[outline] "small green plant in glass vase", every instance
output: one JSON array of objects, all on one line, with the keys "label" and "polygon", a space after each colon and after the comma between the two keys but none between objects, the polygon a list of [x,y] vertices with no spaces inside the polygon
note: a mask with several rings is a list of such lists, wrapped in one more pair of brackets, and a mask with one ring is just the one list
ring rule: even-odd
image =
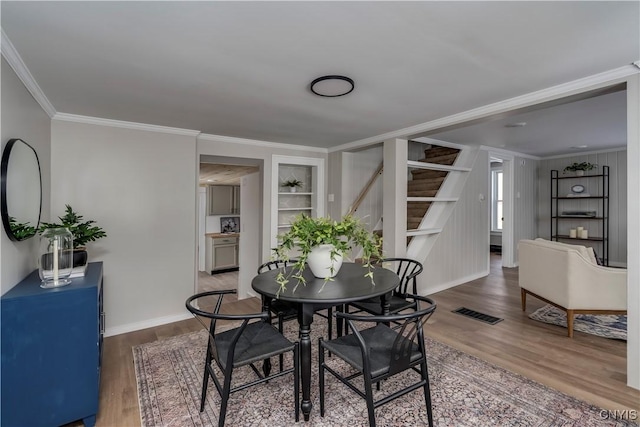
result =
[{"label": "small green plant in glass vase", "polygon": [[[294,252],[296,261],[290,265],[292,269],[281,268],[275,280],[280,286],[279,292],[284,291],[291,278],[296,280],[295,290],[299,284],[306,284],[303,274],[308,262],[310,268],[316,277],[324,278],[325,282],[332,281],[342,263],[342,259],[354,248],[362,248],[362,259],[363,265],[367,270],[364,277],[369,277],[373,281],[373,267],[372,262],[381,257],[382,251],[382,238],[368,230],[358,218],[348,215],[344,217],[339,221],[324,217],[311,217],[302,213],[296,217],[287,232],[278,236],[279,244],[274,250],[276,259],[288,261]],[[324,252],[329,258],[319,270],[314,268],[314,263],[309,262],[311,257],[315,257],[320,252]]]}]

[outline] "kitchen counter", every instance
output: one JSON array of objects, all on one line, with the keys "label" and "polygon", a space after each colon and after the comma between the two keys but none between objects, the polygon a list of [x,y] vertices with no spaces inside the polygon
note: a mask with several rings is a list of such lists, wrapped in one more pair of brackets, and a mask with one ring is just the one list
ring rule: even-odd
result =
[{"label": "kitchen counter", "polygon": [[239,237],[239,233],[206,233],[205,235],[206,237],[219,238],[235,237]]}]

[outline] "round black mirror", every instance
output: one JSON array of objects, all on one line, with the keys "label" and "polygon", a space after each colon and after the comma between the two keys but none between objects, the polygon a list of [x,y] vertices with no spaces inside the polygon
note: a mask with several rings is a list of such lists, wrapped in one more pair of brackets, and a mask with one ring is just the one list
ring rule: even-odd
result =
[{"label": "round black mirror", "polygon": [[15,242],[27,239],[35,235],[39,226],[42,198],[41,174],[38,156],[36,152],[31,146],[21,139],[11,139],[7,143],[3,152],[1,163],[1,194],[0,207],[3,225],[8,237]]}]

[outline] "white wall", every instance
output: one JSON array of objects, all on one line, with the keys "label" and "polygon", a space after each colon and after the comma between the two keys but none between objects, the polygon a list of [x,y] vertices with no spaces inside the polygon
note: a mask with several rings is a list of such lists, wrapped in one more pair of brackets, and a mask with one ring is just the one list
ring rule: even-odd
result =
[{"label": "white wall", "polygon": [[[550,233],[550,170],[559,170],[559,176],[563,176],[563,168],[575,162],[587,161],[598,165],[593,173],[602,173],[602,165],[610,166],[610,195],[609,204],[610,208],[609,225],[609,254],[610,264],[621,266],[627,266],[627,149],[614,151],[600,152],[576,156],[560,156],[541,160],[539,171],[538,232],[539,236],[549,239]],[[565,185],[565,193],[567,185],[581,184],[585,186],[587,192],[593,195],[602,195],[601,179],[593,178],[560,181]],[[564,221],[559,225],[568,227],[583,226],[589,230],[590,235],[597,236],[603,236],[599,221],[578,221]],[[573,205],[563,202],[562,207],[578,209],[594,209],[602,203],[598,201],[578,201]],[[602,245],[595,243],[594,248],[598,255],[602,255]]]},{"label": "white wall", "polygon": [[[488,152],[480,150],[461,194],[450,217],[426,259],[423,264],[425,273],[418,276],[418,292],[424,295],[429,294],[481,277],[486,276],[489,272],[489,205],[490,201]],[[484,200],[480,200],[480,194],[484,195]]]},{"label": "white wall", "polygon": [[344,180],[342,175],[343,171],[342,165],[343,159],[343,151],[335,151],[328,154],[327,171],[327,191],[328,195],[333,195],[333,201],[329,200],[328,199],[326,212],[329,217],[337,219],[343,215],[344,210],[342,204],[342,187]]},{"label": "white wall", "polygon": [[[49,117],[31,95],[6,61],[2,57],[1,68],[1,112],[1,129],[2,151],[9,139],[19,138],[28,143],[37,153],[40,164],[42,180],[42,202],[41,221],[50,221],[49,212],[51,189],[51,160],[51,121]],[[19,242],[10,241],[3,227],[2,236],[0,242],[0,294],[4,294],[35,269],[38,252],[38,236]]]},{"label": "white wall", "polygon": [[628,330],[627,353],[627,385],[640,390],[640,262],[640,223],[638,219],[640,215],[640,169],[638,165],[640,161],[640,73],[628,78],[627,87],[627,139],[628,157],[627,162],[628,178],[627,182],[628,218],[633,219],[629,222],[627,234],[628,240],[627,247],[628,259],[633,261],[628,264]]},{"label": "white wall", "polygon": [[87,219],[95,220],[107,233],[107,237],[88,245],[90,261],[104,260],[104,294],[107,336],[190,317],[184,306],[185,299],[193,294],[196,268],[197,164],[195,137],[149,131],[58,121],[52,121],[52,163],[56,166],[52,173],[52,211],[54,215],[62,212],[65,204],[69,204]]},{"label": "white wall", "polygon": [[538,237],[538,225],[537,221],[538,217],[538,162],[537,160],[515,156],[513,160],[514,170],[514,189],[513,193],[514,199],[513,207],[514,211],[513,215],[514,225],[513,247],[514,263],[518,263],[517,243],[523,239],[533,239]]},{"label": "white wall", "polygon": [[258,267],[262,263],[260,255],[260,250],[255,237],[260,235],[260,187],[261,180],[260,173],[254,173],[241,177],[241,184],[240,198],[241,210],[241,231],[239,241],[239,263],[240,267],[238,279],[238,298],[241,299],[248,297],[257,295],[251,290],[251,281],[255,275]]}]

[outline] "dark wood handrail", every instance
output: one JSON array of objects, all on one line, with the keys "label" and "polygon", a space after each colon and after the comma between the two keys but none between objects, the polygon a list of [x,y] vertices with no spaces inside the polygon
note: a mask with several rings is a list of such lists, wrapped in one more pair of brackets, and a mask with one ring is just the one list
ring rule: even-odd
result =
[{"label": "dark wood handrail", "polygon": [[375,182],[378,176],[382,175],[384,162],[381,162],[379,166],[370,179],[366,185],[360,193],[351,207],[347,215],[351,215],[355,213],[366,196]]}]

